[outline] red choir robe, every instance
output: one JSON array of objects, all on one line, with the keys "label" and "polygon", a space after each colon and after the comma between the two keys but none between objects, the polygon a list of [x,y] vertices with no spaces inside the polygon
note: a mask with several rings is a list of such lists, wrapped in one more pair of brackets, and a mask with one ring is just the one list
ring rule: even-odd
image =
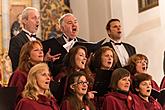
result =
[{"label": "red choir robe", "polygon": [[[70,100],[65,99],[62,103],[60,109],[61,110],[73,110],[74,106],[72,106],[70,102],[68,101]],[[82,107],[82,110],[91,110],[90,109],[87,105],[83,105],[86,107],[83,109]]]},{"label": "red choir robe", "polygon": [[161,104],[160,106],[159,102],[157,102],[151,95],[149,98],[149,102],[148,102],[140,97],[139,98],[143,103],[145,107],[145,110],[163,110]]},{"label": "red choir robe", "polygon": [[16,110],[59,110],[59,108],[54,97],[51,97],[49,100],[46,96],[40,95],[37,97],[40,98],[36,101],[37,100],[32,100],[28,98],[22,98],[17,105],[15,109]]},{"label": "red choir robe", "polygon": [[10,87],[16,87],[17,88],[16,97],[16,105],[22,97],[22,95],[21,94],[24,89],[25,86],[27,82],[27,74],[23,72],[18,69],[16,69],[16,70],[13,74],[13,76],[12,76],[8,85]]},{"label": "red choir robe", "polygon": [[105,98],[103,104],[103,110],[145,110],[144,106],[143,106],[142,102],[139,101],[138,97],[134,94],[130,93],[127,95],[122,93],[116,92],[111,92],[107,94],[106,93]]}]

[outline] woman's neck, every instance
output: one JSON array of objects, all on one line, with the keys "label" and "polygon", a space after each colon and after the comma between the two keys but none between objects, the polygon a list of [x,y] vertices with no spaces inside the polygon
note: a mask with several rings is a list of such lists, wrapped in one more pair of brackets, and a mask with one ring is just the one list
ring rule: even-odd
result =
[{"label": "woman's neck", "polygon": [[139,93],[139,97],[140,97],[144,100],[148,102],[149,102],[149,101],[148,97],[143,95],[144,94]]},{"label": "woman's neck", "polygon": [[82,102],[83,100],[83,96],[78,94],[77,93],[78,100],[79,98]]}]

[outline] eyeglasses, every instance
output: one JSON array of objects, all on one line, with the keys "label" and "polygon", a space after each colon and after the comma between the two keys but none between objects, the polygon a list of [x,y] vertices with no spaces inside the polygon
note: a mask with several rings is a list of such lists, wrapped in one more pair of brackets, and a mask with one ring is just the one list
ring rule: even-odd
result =
[{"label": "eyeglasses", "polygon": [[77,82],[77,84],[84,85],[84,84],[88,85],[90,83],[86,81],[82,82],[84,81],[79,81],[81,82]]}]

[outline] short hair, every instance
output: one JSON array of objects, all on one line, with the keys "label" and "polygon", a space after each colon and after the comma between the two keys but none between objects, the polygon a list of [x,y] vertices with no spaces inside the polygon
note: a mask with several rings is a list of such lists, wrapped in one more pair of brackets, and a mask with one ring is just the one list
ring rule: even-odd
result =
[{"label": "short hair", "polygon": [[152,76],[146,73],[139,73],[135,74],[135,75],[133,79],[133,87],[135,88],[139,88],[139,86],[142,81],[151,80],[152,80]]},{"label": "short hair", "polygon": [[130,76],[130,72],[127,70],[123,68],[118,68],[114,70],[111,77],[110,88],[112,88],[112,90],[116,90],[118,88],[118,84],[117,86],[119,80],[125,77],[129,77]]},{"label": "short hair", "polygon": [[75,68],[76,64],[75,61],[75,57],[77,53],[79,50],[79,49],[83,49],[84,50],[86,55],[87,55],[87,51],[86,47],[82,46],[74,46],[76,47],[72,47],[69,51],[69,53],[67,53],[64,59],[64,65],[69,68]]},{"label": "short hair", "polygon": [[67,13],[63,15],[59,18],[59,22],[60,26],[62,25],[63,21],[66,16],[75,16],[71,13]]},{"label": "short hair", "polygon": [[26,7],[22,12],[22,21],[24,19],[28,19],[29,13],[31,10],[34,10],[38,12],[38,9],[34,7]]},{"label": "short hair", "polygon": [[110,24],[115,21],[121,22],[120,21],[120,20],[116,18],[114,19],[110,19],[107,24],[106,27],[107,32],[109,29],[110,31]]},{"label": "short hair", "polygon": [[41,47],[42,49],[43,47],[40,41],[36,40],[37,41],[29,41],[22,46],[19,57],[19,62],[18,67],[20,70],[25,72],[28,73],[30,68],[33,66],[29,60],[30,56],[30,53],[34,47],[35,44],[39,44]]},{"label": "short hair", "polygon": [[147,57],[145,55],[141,54],[135,54],[133,55],[129,58],[127,67],[126,67],[131,73],[133,75],[137,72],[136,69],[136,61],[139,60],[143,60],[143,59],[147,61],[147,66],[148,68],[148,63],[149,61]]},{"label": "short hair", "polygon": [[111,68],[113,69],[115,66],[118,60],[116,52],[111,48],[108,46],[104,46],[100,48],[95,52],[93,58],[92,56],[91,64],[92,62],[91,67],[92,68],[100,68],[101,66],[101,58],[102,54],[109,50],[113,53],[113,63]]},{"label": "short hair", "polygon": [[[49,70],[49,68],[47,64],[45,63],[41,63],[37,64],[31,68],[28,74],[26,86],[25,84],[25,88],[23,92],[23,97],[32,99],[33,100],[38,100],[39,91],[38,90],[38,85],[36,79],[36,74],[41,73],[45,70],[47,70],[45,69]],[[45,93],[45,94],[49,99],[52,95],[52,93],[51,95],[50,90],[46,90]]]}]

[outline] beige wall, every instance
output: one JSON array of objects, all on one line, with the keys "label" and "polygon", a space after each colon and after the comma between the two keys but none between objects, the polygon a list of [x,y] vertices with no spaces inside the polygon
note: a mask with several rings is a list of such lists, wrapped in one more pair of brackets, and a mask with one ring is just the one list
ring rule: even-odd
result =
[{"label": "beige wall", "polygon": [[81,0],[71,0],[71,7],[74,7],[73,12],[78,16],[81,27],[80,35],[85,35],[89,40],[90,41],[95,41],[101,38],[101,36],[106,36],[105,27],[106,22],[112,17],[113,18],[118,18],[121,20],[123,28],[124,41],[125,41],[135,46],[137,50],[137,53],[142,53],[146,55],[149,59],[149,67],[148,72],[152,75],[154,80],[155,80],[159,85],[163,76],[163,53],[165,49],[165,42],[164,44],[165,38],[165,5],[165,1],[163,0],[159,0],[159,2],[160,6],[151,9],[141,13],[138,13],[138,7],[137,0],[83,0],[84,4]]}]

